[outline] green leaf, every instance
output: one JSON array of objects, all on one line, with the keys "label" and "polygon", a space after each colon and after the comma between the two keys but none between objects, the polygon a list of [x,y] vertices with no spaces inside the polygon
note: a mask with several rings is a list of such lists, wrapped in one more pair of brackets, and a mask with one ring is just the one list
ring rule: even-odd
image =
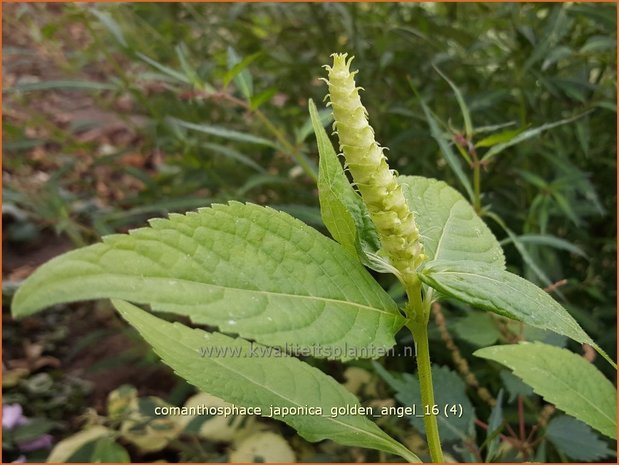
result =
[{"label": "green leaf", "polygon": [[224,146],[219,144],[211,143],[202,143],[200,146],[220,154],[225,157],[229,158],[252,168],[262,173],[266,173],[266,170],[253,160],[247,156],[230,147]]},{"label": "green leaf", "polygon": [[616,44],[617,40],[616,37],[612,37],[599,35],[597,35],[588,38],[585,44],[580,49],[579,53],[583,54],[595,52],[596,53],[607,50],[616,48]]},{"label": "green leaf", "polygon": [[[441,440],[447,442],[470,439],[475,436],[474,422],[475,416],[473,406],[466,395],[466,387],[463,381],[457,374],[446,367],[432,365],[432,375],[434,387],[435,404],[439,406],[440,412],[437,418]],[[409,407],[415,406],[417,414],[408,417],[411,424],[422,434],[425,430],[423,420],[423,410],[418,377],[407,373],[390,373],[377,363],[373,362],[375,370],[396,392],[396,398],[401,405]],[[453,405],[460,406],[462,415],[452,414],[449,410]]]},{"label": "green leaf", "polygon": [[574,52],[568,47],[563,45],[554,48],[549,52],[543,62],[542,67],[542,71],[546,71],[549,67],[561,60],[565,59],[571,56]]},{"label": "green leaf", "polygon": [[552,85],[560,90],[570,98],[584,104],[589,101],[591,95],[594,91],[596,87],[587,80],[575,79],[563,79],[553,78],[545,81],[552,83]]},{"label": "green leaf", "polygon": [[[514,232],[509,229],[503,220],[497,215],[492,212],[487,212],[486,216],[493,219],[506,233],[525,263],[545,286],[549,286],[553,284],[552,280],[548,276],[541,268],[533,258],[519,238]],[[555,292],[559,297],[564,298],[564,297],[560,289],[555,289]]]},{"label": "green leaf", "polygon": [[356,208],[362,201],[354,191],[347,178],[323,126],[323,122],[314,103],[311,99],[309,105],[310,116],[316,136],[319,154],[319,171],[318,186],[321,215],[324,223],[333,238],[337,241],[353,256],[357,256],[357,227],[351,209]]},{"label": "green leaf", "polygon": [[500,441],[499,435],[503,428],[503,411],[502,407],[504,390],[502,388],[498,394],[496,399],[496,403],[492,410],[488,420],[488,426],[486,436],[487,451],[486,458],[486,462],[492,462],[495,457],[496,457],[499,450]]},{"label": "green leaf", "polygon": [[49,80],[51,81],[29,82],[22,83],[18,82],[7,89],[10,92],[20,92],[43,91],[52,90],[73,91],[90,90],[94,91],[107,90],[113,90],[117,88],[115,85],[109,83],[101,82],[77,80]]},{"label": "green leaf", "polygon": [[438,67],[434,66],[434,68],[437,72],[449,85],[452,89],[456,98],[461,111],[464,123],[465,129],[466,138],[470,140],[473,136],[474,132],[469,110],[463,97],[459,89],[446,75],[442,73]]},{"label": "green leaf", "polygon": [[493,234],[462,195],[442,181],[416,176],[401,176],[397,179],[401,185],[409,207],[415,213],[415,221],[419,228],[424,248],[424,253],[431,259],[462,260],[486,263],[500,269],[505,269],[505,261],[501,247]]},{"label": "green leaf", "polygon": [[516,275],[486,264],[461,261],[438,260],[426,263],[419,276],[422,281],[441,292],[478,308],[493,312],[505,317],[521,321],[537,328],[549,330],[569,337],[578,342],[590,344],[613,365],[615,364],[602,349],[598,347],[568,312],[546,292],[532,283]]},{"label": "green leaf", "polygon": [[612,438],[617,438],[617,405],[616,390],[612,383],[592,364],[582,357],[567,350],[537,342],[489,347],[477,350],[473,355],[500,363],[512,369],[515,375],[531,386],[537,394],[560,409],[586,423],[595,429]]},{"label": "green leaf", "polygon": [[37,438],[50,431],[58,425],[54,422],[43,418],[33,418],[28,423],[18,426],[13,432],[13,439],[16,441],[29,441]]},{"label": "green leaf", "polygon": [[[178,323],[168,323],[126,302],[114,301],[115,306],[126,320],[137,329],[167,365],[173,368],[176,373],[200,389],[237,406],[260,407],[263,415],[269,416],[271,406],[278,407],[296,408],[310,406],[323,408],[323,415],[307,414],[273,415],[295,429],[305,439],[312,442],[329,439],[345,445],[372,448],[396,454],[415,462],[420,461],[414,454],[388,436],[365,416],[347,414],[332,416],[331,409],[335,407],[358,406],[358,400],[332,378],[298,359],[281,354],[268,356],[252,356],[250,343],[241,339],[234,339],[218,333],[207,333],[198,329],[192,329]],[[221,356],[203,357],[205,347],[218,350]],[[221,352],[226,349],[230,352]]]},{"label": "green leaf", "polygon": [[593,103],[593,106],[605,109],[612,112],[617,113],[617,106],[615,102],[611,101],[599,101]]},{"label": "green leaf", "polygon": [[562,415],[552,419],[549,423],[546,430],[546,437],[558,450],[574,460],[586,462],[594,462],[612,456],[616,456],[616,452],[610,449],[606,443],[600,439],[598,435],[594,433],[592,429],[584,423],[572,417]]},{"label": "green leaf", "polygon": [[502,370],[499,374],[504,387],[506,388],[509,394],[508,402],[511,403],[519,396],[527,397],[532,395],[533,391],[531,387],[524,383],[523,383],[521,379],[514,375],[511,371],[507,370]]},{"label": "green leaf", "polygon": [[[311,98],[308,104],[310,115],[306,121],[295,132],[295,140],[297,144],[302,144],[311,133],[314,133],[318,140],[318,132],[315,128],[323,128],[323,133],[325,126],[333,121],[333,114],[331,109],[327,109],[317,110],[315,104]],[[314,127],[314,121],[318,120],[318,126]],[[321,134],[322,139],[330,142],[329,138],[324,139]]]},{"label": "green leaf", "polygon": [[209,84],[203,81],[198,74],[194,66],[189,63],[187,47],[184,43],[181,43],[175,47],[176,54],[184,73],[190,83],[191,82],[194,88],[201,90],[205,90],[209,92],[215,92],[215,89]]},{"label": "green leaf", "polygon": [[99,9],[94,8],[89,10],[108,30],[111,33],[121,46],[128,47],[128,44],[124,36],[122,29],[109,12],[99,10]]},{"label": "green leaf", "polygon": [[453,328],[459,338],[479,347],[483,347],[491,345],[497,342],[501,334],[489,313],[479,312],[470,312],[464,317],[459,319],[454,323]]},{"label": "green leaf", "polygon": [[565,347],[568,341],[567,337],[552,331],[536,328],[528,325],[524,325],[520,322],[511,320],[506,321],[506,328],[514,334],[520,334],[523,340],[531,342],[539,342],[560,347]]},{"label": "green leaf", "polygon": [[545,21],[545,26],[540,39],[535,41],[535,47],[533,51],[526,61],[523,66],[523,71],[526,72],[536,63],[540,61],[550,53],[552,47],[557,44],[564,35],[568,33],[572,21],[567,14],[567,9],[565,5],[557,5],[551,9]]},{"label": "green leaf", "polygon": [[90,454],[87,456],[79,454],[84,449],[89,445],[93,445],[96,440],[107,435],[112,434],[112,431],[105,427],[100,425],[94,425],[62,440],[56,444],[47,459],[48,463],[60,463],[76,461],[84,463],[90,459]]},{"label": "green leaf", "polygon": [[500,143],[505,143],[510,141],[524,131],[526,127],[521,128],[513,129],[493,134],[484,138],[476,143],[475,146],[476,148],[485,147],[490,147]]},{"label": "green leaf", "polygon": [[185,121],[175,118],[170,117],[166,119],[172,124],[189,129],[212,135],[237,142],[251,143],[268,146],[275,147],[274,143],[264,138],[226,128],[207,124],[197,124]]},{"label": "green leaf", "polygon": [[183,74],[167,66],[162,64],[139,52],[135,54],[141,59],[166,75],[178,81],[182,82],[186,84],[192,84],[190,80]]},{"label": "green leaf", "polygon": [[252,111],[257,109],[265,103],[271,100],[271,98],[277,94],[278,90],[274,87],[270,87],[262,91],[257,94],[252,96],[250,100],[250,108]]},{"label": "green leaf", "polygon": [[570,201],[561,193],[557,191],[552,191],[551,195],[555,200],[559,207],[563,212],[576,226],[580,226],[581,222],[578,216],[574,210]]},{"label": "green leaf", "polygon": [[[169,219],[150,220],[151,227],[132,230],[129,235],[106,236],[103,243],[76,250],[56,258],[39,268],[16,293],[13,303],[13,313],[16,317],[29,315],[42,308],[58,303],[101,298],[117,298],[150,305],[153,309],[189,316],[194,323],[216,325],[223,331],[232,332],[265,344],[307,350],[320,349],[315,356],[347,359],[355,357],[347,352],[355,348],[392,347],[394,335],[404,323],[396,304],[364,268],[335,242],[287,214],[255,205],[232,202],[228,205],[217,205],[184,215],[171,214]],[[382,355],[371,351],[373,357]]]},{"label": "green leaf", "polygon": [[516,125],[517,123],[514,121],[509,121],[511,122],[502,123],[494,125],[482,126],[475,127],[474,134],[479,134],[487,132],[494,132],[500,129],[503,129],[507,127]]},{"label": "green leaf", "polygon": [[352,256],[359,257],[361,261],[367,265],[372,266],[371,257],[381,246],[374,226],[370,219],[369,213],[362,199],[354,190],[345,174],[340,162],[323,126],[322,121],[314,103],[310,100],[309,105],[310,115],[317,141],[319,156],[319,176],[318,180],[319,200],[323,222],[335,240],[339,242]]},{"label": "green leaf", "polygon": [[495,145],[486,152],[482,158],[482,161],[486,161],[497,155],[510,147],[526,140],[537,136],[547,130],[570,123],[592,112],[588,111],[569,118],[564,119],[526,130],[510,140],[506,142]]},{"label": "green leaf", "polygon": [[614,32],[617,28],[616,7],[613,3],[606,4],[584,3],[572,3],[568,9],[568,13],[575,17],[587,18],[589,20],[594,21],[594,23],[600,27],[600,30],[605,30]]},{"label": "green leaf", "polygon": [[114,441],[116,440],[109,436],[105,436],[98,439],[95,443],[94,450],[90,459],[93,463],[130,463],[131,461],[130,457],[126,449]]},{"label": "green leaf", "polygon": [[83,463],[92,462],[91,458],[95,448],[96,441],[92,440],[94,441],[87,442],[83,444],[78,448],[67,458],[66,463]]},{"label": "green leaf", "polygon": [[256,53],[248,56],[242,59],[231,46],[227,50],[228,58],[228,66],[229,70],[224,77],[224,85],[227,86],[232,79],[243,96],[249,101],[253,94],[253,80],[251,74],[247,68],[261,53]]},{"label": "green leaf", "polygon": [[[580,256],[584,258],[588,258],[584,250],[568,241],[564,239],[548,234],[529,234],[527,235],[516,236],[518,241],[522,243],[529,243],[531,244],[548,246],[567,251]],[[502,245],[514,241],[510,238],[501,241]]]},{"label": "green leaf", "polygon": [[534,173],[524,170],[517,169],[516,172],[521,175],[522,178],[527,182],[535,186],[544,191],[549,190],[549,186],[548,182],[538,175]]}]

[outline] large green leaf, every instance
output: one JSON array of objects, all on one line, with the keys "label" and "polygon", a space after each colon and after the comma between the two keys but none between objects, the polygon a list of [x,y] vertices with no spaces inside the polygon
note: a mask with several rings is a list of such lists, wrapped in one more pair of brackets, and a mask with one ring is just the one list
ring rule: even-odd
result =
[{"label": "large green leaf", "polygon": [[426,263],[419,276],[423,282],[445,294],[474,306],[530,325],[541,329],[550,330],[569,337],[578,342],[590,344],[612,364],[614,364],[607,354],[598,347],[568,312],[546,292],[532,283],[516,275],[487,264],[439,260]]},{"label": "large green leaf", "polygon": [[612,456],[616,456],[616,452],[612,451],[605,442],[601,440],[595,432],[588,426],[582,422],[570,416],[562,415],[552,419],[549,423],[546,432],[546,437],[558,450],[574,460],[587,462],[596,461]]},{"label": "large green leaf", "polygon": [[380,247],[380,243],[374,225],[371,220],[367,208],[348,180],[342,166],[323,126],[322,121],[314,103],[310,100],[309,105],[310,115],[317,142],[319,154],[319,171],[318,186],[322,220],[333,237],[337,241],[354,256],[358,256],[361,261],[368,266],[378,271],[386,271],[387,266],[380,266],[381,257],[376,254]]},{"label": "large green leaf", "polygon": [[424,246],[424,252],[430,259],[461,260],[486,263],[495,268],[505,269],[505,261],[501,246],[490,230],[460,193],[443,182],[433,179],[415,176],[401,176],[397,179],[401,185],[409,207],[415,213],[415,220],[419,228]]},{"label": "large green leaf", "polygon": [[56,303],[99,298],[117,298],[150,305],[153,309],[189,316],[194,323],[217,325],[221,330],[238,334],[270,345],[309,349],[317,356],[332,358],[354,358],[353,348],[372,348],[393,346],[395,334],[404,323],[396,304],[361,265],[335,242],[287,214],[255,205],[234,202],[227,205],[217,205],[184,215],[172,214],[169,219],[150,220],[151,227],[134,230],[128,235],[106,236],[103,243],[76,250],[56,258],[39,268],[18,291],[13,302],[13,315],[24,316]]},{"label": "large green leaf", "polygon": [[556,407],[581,420],[600,432],[613,438],[617,438],[617,400],[615,387],[596,367],[583,358],[565,349],[537,342],[512,345],[495,346],[477,350],[474,355],[500,363],[512,369],[516,375],[529,385],[548,402],[553,403]]},{"label": "large green leaf", "polygon": [[[256,356],[249,342],[241,339],[234,339],[218,333],[207,333],[198,329],[192,329],[178,323],[168,323],[126,302],[114,301],[115,306],[129,323],[134,326],[159,355],[177,374],[202,390],[237,406],[261,407],[263,415],[269,416],[271,406],[285,408],[322,407],[322,414],[307,414],[273,415],[297,430],[300,435],[309,441],[329,439],[345,445],[372,448],[396,454],[408,460],[418,462],[418,457],[386,434],[365,416],[346,414],[334,416],[330,413],[333,407],[351,407],[359,405],[358,399],[332,378],[313,367],[295,358],[276,354]],[[213,349],[215,356],[204,357],[205,348]]]},{"label": "large green leaf", "polygon": [[321,214],[324,223],[334,239],[355,257],[357,253],[357,229],[351,209],[357,207],[357,195],[350,184],[341,166],[336,154],[323,126],[314,102],[310,100],[309,108],[312,125],[316,136],[319,154],[319,172],[318,185]]}]

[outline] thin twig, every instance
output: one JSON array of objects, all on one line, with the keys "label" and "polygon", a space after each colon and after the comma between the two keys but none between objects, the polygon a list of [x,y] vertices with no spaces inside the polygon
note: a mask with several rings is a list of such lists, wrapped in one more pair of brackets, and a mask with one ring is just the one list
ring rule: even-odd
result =
[{"label": "thin twig", "polygon": [[[503,440],[513,443],[519,439],[515,436],[508,436],[502,433],[499,433],[499,437]],[[475,418],[474,422],[483,429],[487,431],[489,430],[489,425],[484,422],[483,421],[476,418]],[[507,426],[506,422],[504,425]]]},{"label": "thin twig", "polygon": [[544,288],[544,291],[550,293],[563,286],[567,284],[568,283],[567,279],[562,279]]},{"label": "thin twig", "polygon": [[519,425],[520,439],[524,442],[526,438],[525,420],[524,415],[524,408],[523,399],[521,395],[519,395],[518,398],[518,413]]},{"label": "thin twig", "polygon": [[284,150],[287,150],[294,159],[303,169],[308,176],[316,182],[318,178],[314,168],[308,162],[300,151],[298,147],[289,142],[285,135],[273,124],[265,114],[258,109],[252,108],[249,103],[230,94],[222,91],[216,92],[207,92],[191,91],[191,92],[183,94],[185,98],[200,98],[205,99],[210,98],[216,100],[224,100],[242,108],[249,114],[253,114],[262,124],[276,139]]}]

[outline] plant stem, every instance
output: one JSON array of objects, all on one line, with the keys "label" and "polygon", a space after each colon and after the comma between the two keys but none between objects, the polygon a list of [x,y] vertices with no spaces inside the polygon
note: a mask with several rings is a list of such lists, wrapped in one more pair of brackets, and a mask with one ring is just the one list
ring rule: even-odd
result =
[{"label": "plant stem", "polygon": [[519,425],[520,439],[524,442],[526,438],[525,426],[524,409],[522,396],[518,396],[518,411]]},{"label": "plant stem", "polygon": [[473,165],[473,174],[474,196],[474,208],[478,215],[481,211],[480,190],[480,163],[476,156]]},{"label": "plant stem", "polygon": [[283,147],[289,151],[291,155],[302,168],[306,174],[316,182],[318,181],[318,176],[315,169],[302,154],[297,147],[293,146],[276,126],[259,110],[253,110],[254,113],[261,122],[267,128]]},{"label": "plant stem", "polygon": [[[432,414],[432,409],[435,404],[431,368],[427,327],[428,323],[429,311],[423,311],[423,309],[416,309],[418,312],[414,318],[410,321],[408,326],[413,335],[416,346],[416,354],[419,380],[424,418],[424,424],[427,441],[432,461],[436,463],[444,462],[438,430],[437,416]],[[429,412],[425,410],[429,408]]]},{"label": "plant stem", "polygon": [[276,139],[284,150],[289,151],[294,160],[299,164],[306,174],[310,178],[317,182],[318,178],[316,167],[311,164],[304,155],[300,152],[299,148],[290,143],[286,137],[271,121],[263,112],[257,109],[252,109],[248,103],[242,100],[224,92],[212,94],[205,93],[206,96],[214,96],[228,101],[243,108],[250,113],[253,113],[263,125]]}]

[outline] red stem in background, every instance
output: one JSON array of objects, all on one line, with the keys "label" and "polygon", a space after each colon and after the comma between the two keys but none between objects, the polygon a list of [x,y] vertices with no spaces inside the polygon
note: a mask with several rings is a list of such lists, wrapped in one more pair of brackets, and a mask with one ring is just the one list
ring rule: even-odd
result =
[{"label": "red stem in background", "polygon": [[518,415],[519,419],[520,437],[521,441],[524,442],[526,438],[525,425],[524,412],[524,408],[522,396],[518,396]]}]

